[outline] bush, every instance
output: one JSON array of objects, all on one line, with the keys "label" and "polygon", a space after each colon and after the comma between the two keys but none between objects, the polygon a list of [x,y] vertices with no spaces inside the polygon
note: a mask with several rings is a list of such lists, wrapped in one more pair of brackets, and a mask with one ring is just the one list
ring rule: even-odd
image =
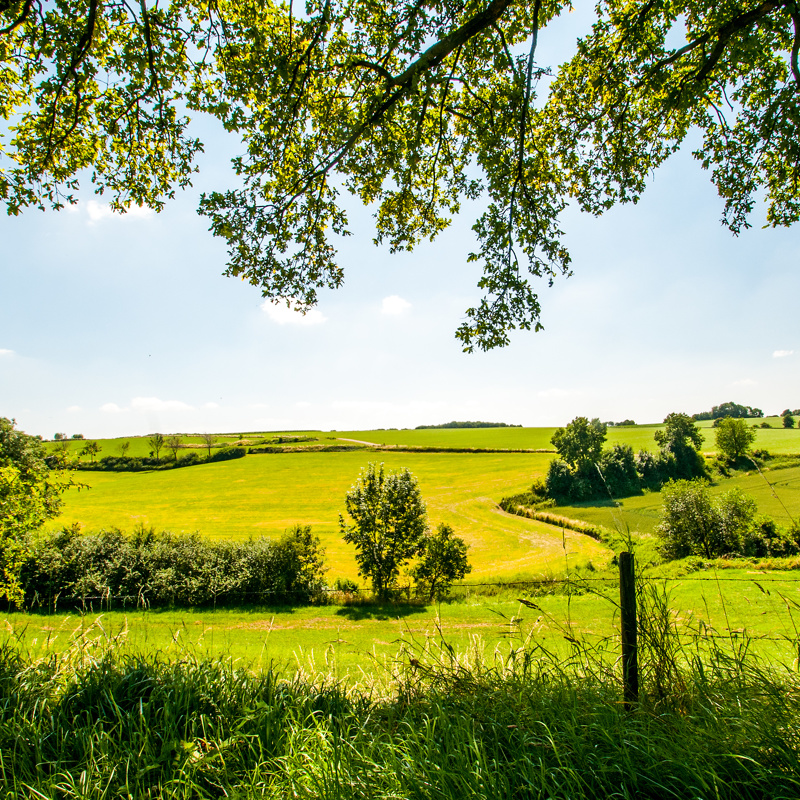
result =
[{"label": "bush", "polygon": [[791,534],[783,531],[768,517],[757,517],[756,502],[736,488],[723,494],[717,499],[712,498],[706,480],[698,479],[671,481],[663,489],[663,510],[661,522],[656,526],[656,533],[659,538],[658,552],[668,561],[694,555],[710,559],[722,556],[742,555],[756,557],[793,555],[799,552],[798,544]]},{"label": "bush", "polygon": [[549,464],[545,482],[548,496],[561,503],[568,502],[573,497],[573,489],[574,475],[568,464],[560,459],[553,459]]},{"label": "bush", "polygon": [[245,456],[247,452],[244,447],[225,447],[212,454],[207,460],[210,462],[215,462],[240,458]]},{"label": "bush", "polygon": [[629,496],[640,492],[641,485],[638,473],[636,460],[631,445],[615,444],[603,453],[600,462],[600,468],[609,494],[613,497],[620,497]]},{"label": "bush", "polygon": [[76,524],[41,537],[32,543],[31,556],[23,567],[22,578],[27,603],[41,602],[51,606],[59,598],[83,599],[108,597],[125,598],[135,603],[193,605],[284,599],[305,602],[317,597],[321,591],[325,569],[324,552],[309,526],[294,526],[277,541],[262,537],[239,542],[213,542],[196,534],[174,534],[140,526],[130,536],[116,528],[83,535]]}]

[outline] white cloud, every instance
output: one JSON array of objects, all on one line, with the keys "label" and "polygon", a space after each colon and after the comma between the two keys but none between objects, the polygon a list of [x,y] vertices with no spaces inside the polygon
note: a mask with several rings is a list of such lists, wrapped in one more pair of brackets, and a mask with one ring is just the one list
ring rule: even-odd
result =
[{"label": "white cloud", "polygon": [[794,350],[775,350],[773,353],[773,358],[781,358],[790,356],[794,354]]},{"label": "white cloud", "polygon": [[131,406],[133,410],[143,412],[187,411],[192,410],[191,406],[181,401],[173,400],[165,401],[155,397],[136,397],[131,402]]},{"label": "white cloud", "polygon": [[288,305],[281,301],[265,300],[261,307],[268,315],[273,322],[280,325],[290,324],[299,325],[315,325],[324,323],[327,318],[316,308],[310,308],[303,314],[303,307],[292,301]]},{"label": "white cloud", "polygon": [[382,302],[381,310],[383,314],[396,316],[404,313],[411,308],[411,304],[409,302],[397,295],[392,295],[384,298]]},{"label": "white cloud", "polygon": [[217,403],[213,402],[207,402],[202,405],[202,408],[211,410],[216,409],[220,407]]},{"label": "white cloud", "polygon": [[6,356],[10,356],[14,354],[14,351],[10,349],[4,349],[0,348],[0,357]]},{"label": "white cloud", "polygon": [[68,406],[67,411],[69,413],[75,413],[81,411],[81,407],[77,405],[73,405],[69,407]]},{"label": "white cloud", "polygon": [[118,217],[137,218],[141,219],[151,217],[155,212],[151,209],[135,205],[128,206],[124,214],[115,211],[107,204],[98,202],[94,200],[91,200],[86,203],[86,211],[89,219],[89,223],[93,224],[110,217]]},{"label": "white cloud", "polygon": [[735,381],[731,384],[734,386],[754,386],[758,384],[755,380],[748,378]]},{"label": "white cloud", "polygon": [[112,401],[101,406],[100,410],[105,413],[120,413],[124,410]]},{"label": "white cloud", "polygon": [[573,390],[568,390],[557,388],[549,388],[551,389],[541,390],[537,392],[537,396],[543,398],[563,398],[575,396],[580,393]]},{"label": "white cloud", "polygon": [[295,403],[295,407],[301,409],[308,408],[312,407],[312,403],[307,401],[299,401]]}]

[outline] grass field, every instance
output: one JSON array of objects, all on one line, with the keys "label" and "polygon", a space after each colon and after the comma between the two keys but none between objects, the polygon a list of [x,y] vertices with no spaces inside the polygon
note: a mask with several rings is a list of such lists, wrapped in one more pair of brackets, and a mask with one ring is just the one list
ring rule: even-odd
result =
[{"label": "grass field", "polygon": [[[528,596],[522,587],[517,594],[506,591],[500,597],[472,596],[441,604],[290,607],[283,606],[237,609],[139,610],[61,614],[7,614],[0,639],[15,635],[32,658],[67,647],[76,635],[111,638],[122,633],[126,645],[143,652],[157,650],[173,655],[190,650],[203,657],[229,656],[256,666],[277,665],[285,674],[300,669],[356,678],[389,669],[403,647],[412,650],[428,647],[443,639],[459,653],[478,650],[485,658],[528,640],[566,655],[570,647],[566,636],[591,642],[618,635],[617,588],[613,582],[595,581],[590,574],[576,580],[591,592],[573,596],[558,595],[534,597],[537,609],[526,607],[516,598]],[[750,634],[761,654],[790,661],[798,655],[788,643],[797,637],[798,612],[792,603],[800,603],[800,575],[740,569],[719,571],[705,570],[667,583],[668,601],[675,623],[686,633],[709,629],[722,636]]]},{"label": "grass field", "polygon": [[213,537],[277,536],[294,523],[310,524],[326,545],[331,577],[357,577],[352,549],[340,539],[337,516],[343,511],[345,494],[369,460],[382,460],[388,469],[407,467],[418,477],[432,526],[446,521],[469,543],[474,576],[507,578],[563,570],[566,558],[572,565],[589,562],[605,563],[611,555],[602,545],[582,535],[567,532],[565,554],[560,531],[549,526],[506,514],[495,505],[504,494],[522,491],[547,468],[550,456],[543,454],[426,454],[358,451],[354,452],[250,455],[243,459],[164,472],[120,473],[82,472],[77,476],[92,488],[68,492],[63,513],[52,525],[70,524],[75,520],[90,531],[113,526],[129,531],[138,523],[176,531],[195,531]]}]

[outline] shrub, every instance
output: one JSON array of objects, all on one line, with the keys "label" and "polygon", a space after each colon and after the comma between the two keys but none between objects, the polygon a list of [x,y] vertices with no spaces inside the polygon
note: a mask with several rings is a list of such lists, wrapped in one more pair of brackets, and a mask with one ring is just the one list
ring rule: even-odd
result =
[{"label": "shrub", "polygon": [[58,597],[80,598],[114,597],[152,604],[203,605],[221,602],[251,602],[268,599],[310,600],[319,595],[324,574],[324,552],[309,526],[294,526],[276,541],[261,537],[240,542],[213,542],[197,534],[174,534],[140,526],[130,536],[116,528],[82,535],[77,524],[41,537],[32,543],[31,554],[21,573],[27,602],[55,603]]},{"label": "shrub", "polygon": [[706,480],[671,480],[663,489],[663,510],[661,522],[656,526],[656,533],[659,538],[658,552],[667,560],[683,558],[693,555],[709,559],[722,556],[739,555],[758,557],[797,554],[800,550],[791,534],[780,530],[770,518],[757,516],[756,502],[736,488],[723,494],[717,499],[712,498]]},{"label": "shrub", "polygon": [[549,464],[545,482],[548,495],[557,501],[562,503],[571,500],[573,493],[574,474],[567,463],[560,459],[553,459]]},{"label": "shrub", "polygon": [[207,460],[210,462],[214,462],[234,459],[244,457],[247,452],[245,447],[225,447],[212,454]]},{"label": "shrub", "polygon": [[640,481],[638,473],[636,460],[631,446],[624,444],[615,444],[603,453],[600,463],[600,469],[609,493],[614,497],[629,496],[640,492]]}]

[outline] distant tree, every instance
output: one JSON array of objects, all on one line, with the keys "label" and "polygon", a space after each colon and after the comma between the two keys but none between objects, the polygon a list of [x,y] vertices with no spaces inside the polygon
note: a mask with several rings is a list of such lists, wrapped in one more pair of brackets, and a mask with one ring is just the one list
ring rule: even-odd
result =
[{"label": "distant tree", "polygon": [[45,522],[58,514],[62,503],[61,494],[71,483],[49,469],[45,462],[46,451],[38,440],[16,429],[14,421],[0,416],[0,596],[11,602],[20,603],[23,596],[20,573],[29,551],[31,533],[39,529]]},{"label": "distant tree", "polygon": [[180,436],[176,435],[171,435],[165,438],[165,443],[166,447],[171,451],[173,455],[173,459],[177,462],[178,456],[178,450],[182,448],[182,442]]},{"label": "distant tree", "polygon": [[473,569],[468,562],[467,555],[468,545],[459,537],[454,535],[452,527],[445,523],[440,523],[435,533],[425,536],[423,555],[411,573],[415,580],[418,590],[433,599],[446,596],[454,580],[460,580]]},{"label": "distant tree", "polygon": [[67,439],[67,435],[68,434],[60,432],[56,432],[53,437],[55,441],[59,441]]},{"label": "distant tree", "polygon": [[160,461],[160,450],[164,447],[165,439],[163,435],[159,433],[155,433],[148,438],[148,443],[157,461]]},{"label": "distant tree", "polygon": [[120,444],[119,447],[120,454],[122,457],[126,457],[130,447],[130,441],[126,439],[123,439]]},{"label": "distant tree", "polygon": [[551,441],[561,458],[573,468],[582,469],[598,463],[601,457],[603,448],[607,433],[606,427],[597,417],[590,421],[585,417],[576,417],[564,428],[558,428],[552,436]]},{"label": "distant tree", "polygon": [[76,434],[72,434],[72,439],[79,440],[83,440],[85,436],[81,433],[74,433]]},{"label": "distant tree", "polygon": [[214,434],[204,433],[199,435],[207,449],[209,459],[211,456],[211,450],[214,445],[217,441],[217,438]]},{"label": "distant tree", "polygon": [[664,429],[655,432],[654,439],[661,449],[664,459],[668,462],[664,468],[667,474],[680,479],[688,479],[705,475],[706,471],[703,458],[699,451],[703,443],[703,435],[691,417],[682,413],[670,413],[664,420]]},{"label": "distant tree", "polygon": [[793,428],[795,425],[795,420],[791,414],[785,414],[782,421],[784,428]]},{"label": "distant tree", "polygon": [[726,418],[721,421],[715,432],[716,445],[718,453],[731,463],[735,462],[749,451],[756,438],[756,431],[745,423],[744,419]]},{"label": "distant tree", "polygon": [[340,514],[339,525],[345,541],[355,545],[359,574],[370,579],[376,596],[385,600],[396,583],[401,567],[423,551],[427,526],[425,505],[416,479],[408,469],[385,473],[383,464],[370,463],[361,472],[356,482],[347,493],[345,499],[346,512],[354,523],[348,526]]},{"label": "distant tree", "polygon": [[96,455],[102,450],[101,446],[95,441],[89,441],[80,452],[81,455],[89,455],[92,463],[94,463]]}]

